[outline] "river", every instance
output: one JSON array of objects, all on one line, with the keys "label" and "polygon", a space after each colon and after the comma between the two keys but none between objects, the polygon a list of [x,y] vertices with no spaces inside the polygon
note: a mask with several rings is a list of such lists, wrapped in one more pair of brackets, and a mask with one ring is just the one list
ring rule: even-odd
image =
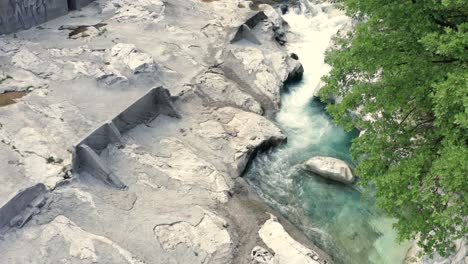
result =
[{"label": "river", "polygon": [[328,46],[333,35],[350,20],[338,10],[330,11],[330,4],[326,3],[313,4],[310,14],[297,14],[291,11],[283,17],[289,23],[291,32],[287,46],[288,50],[297,54],[305,69],[303,81],[290,85],[281,98],[281,108],[275,119],[276,123],[288,137],[288,144],[269,152],[260,154],[255,158],[245,176],[254,189],[268,204],[276,209],[296,225],[314,242],[333,257],[338,264],[395,264],[402,263],[408,247],[408,242],[400,245],[396,242],[396,235],[391,226],[394,221],[380,213],[373,205],[372,197],[361,192],[355,187],[346,186],[325,180],[317,176],[303,171],[302,163],[310,157],[318,155],[336,157],[352,163],[349,151],[352,139],[358,135],[357,130],[349,134],[340,127],[334,125],[331,119],[326,113],[323,105],[312,95],[320,82],[320,78],[330,70],[330,66],[324,63],[324,53]]}]

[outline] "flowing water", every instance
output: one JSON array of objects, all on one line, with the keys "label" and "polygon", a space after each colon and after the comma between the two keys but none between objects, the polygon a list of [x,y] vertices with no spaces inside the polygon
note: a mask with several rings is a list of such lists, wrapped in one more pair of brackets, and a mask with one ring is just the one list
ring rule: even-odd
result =
[{"label": "flowing water", "polygon": [[288,137],[288,144],[271,152],[258,155],[246,174],[246,178],[259,195],[296,225],[303,230],[306,235],[334,258],[337,263],[348,264],[395,264],[402,263],[409,244],[399,245],[395,242],[396,235],[391,228],[392,220],[382,215],[373,205],[372,198],[361,193],[354,187],[350,187],[328,181],[304,171],[301,164],[310,157],[318,155],[336,157],[352,163],[349,153],[349,149],[352,139],[357,136],[357,132],[347,133],[341,127],[335,126],[329,116],[325,113],[323,105],[313,97],[314,91],[320,82],[320,78],[331,69],[324,62],[324,53],[329,44],[331,38],[349,19],[337,10],[322,12],[331,6],[325,3],[312,5],[312,9],[309,15],[290,12],[283,17],[289,23],[292,35],[289,39],[288,49],[298,54],[305,70],[303,80],[299,83],[291,85],[282,96],[282,107],[276,118],[276,122]]}]

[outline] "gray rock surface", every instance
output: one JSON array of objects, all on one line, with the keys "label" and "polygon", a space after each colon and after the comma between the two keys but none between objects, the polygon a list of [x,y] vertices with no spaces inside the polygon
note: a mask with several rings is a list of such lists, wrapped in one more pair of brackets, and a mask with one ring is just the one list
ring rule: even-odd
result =
[{"label": "gray rock surface", "polygon": [[[270,6],[260,6],[266,16],[259,19],[250,19],[259,12],[240,7],[237,0],[205,2],[194,0],[149,1],[101,0],[93,4],[32,29],[0,37],[0,74],[9,78],[0,83],[0,93],[7,91],[28,91],[27,95],[13,104],[0,107],[0,207],[9,212],[0,236],[0,263],[250,263],[253,249],[261,239],[259,231],[270,209],[258,201],[240,176],[257,150],[285,142],[285,136],[268,118],[278,109],[280,90],[298,62],[290,58],[275,37],[275,32],[287,30],[279,15]],[[260,44],[242,40],[231,43],[232,33],[245,24]],[[71,168],[74,146],[86,152],[74,156],[85,158],[85,169]],[[32,186],[42,186],[47,194],[46,200],[41,198],[43,191],[19,194],[23,203],[15,202],[18,192]],[[286,232],[277,221],[274,233],[265,241],[284,240]],[[152,88],[163,86],[167,91],[148,98]],[[280,248],[267,246],[272,255],[282,254]],[[12,200],[16,210],[9,210]],[[295,231],[294,227],[288,225],[288,231]],[[157,99],[148,104],[147,98]]]},{"label": "gray rock surface", "polygon": [[330,157],[316,156],[308,160],[304,163],[305,169],[318,175],[328,179],[340,182],[346,184],[351,184],[356,180],[350,168],[347,163],[341,160],[334,158]]}]

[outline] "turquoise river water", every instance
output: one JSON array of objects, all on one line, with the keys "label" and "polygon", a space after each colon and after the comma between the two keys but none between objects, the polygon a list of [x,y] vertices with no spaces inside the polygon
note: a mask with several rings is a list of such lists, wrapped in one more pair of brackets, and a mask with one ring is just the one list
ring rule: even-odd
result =
[{"label": "turquoise river water", "polygon": [[408,243],[401,245],[397,244],[395,232],[391,228],[393,221],[379,212],[373,205],[372,198],[358,191],[357,187],[350,187],[325,180],[317,176],[306,173],[301,164],[310,157],[318,155],[336,157],[352,163],[349,153],[349,149],[352,139],[357,136],[357,132],[347,133],[341,127],[335,126],[329,116],[325,113],[323,105],[312,96],[321,79],[331,68],[324,63],[324,53],[328,46],[332,36],[350,20],[338,10],[331,10],[327,3],[313,5],[310,14],[298,14],[291,12],[283,16],[289,24],[291,32],[288,44],[289,51],[297,53],[305,69],[303,81],[289,86],[288,92],[283,93],[281,110],[277,115],[275,121],[288,137],[287,144],[271,152],[259,154],[252,163],[245,177],[259,195],[271,206],[278,210],[305,233],[314,242],[333,257],[338,264],[397,264],[402,263],[408,248]]}]

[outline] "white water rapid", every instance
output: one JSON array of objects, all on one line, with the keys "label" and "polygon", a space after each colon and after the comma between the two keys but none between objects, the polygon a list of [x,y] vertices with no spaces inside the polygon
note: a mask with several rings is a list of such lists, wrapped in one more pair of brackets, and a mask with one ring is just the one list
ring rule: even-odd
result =
[{"label": "white water rapid", "polygon": [[304,231],[304,233],[333,257],[338,264],[395,264],[402,263],[408,248],[408,243],[400,245],[395,242],[396,234],[391,228],[392,220],[382,215],[373,205],[372,198],[362,194],[354,188],[327,181],[303,171],[301,163],[314,155],[332,156],[353,163],[348,153],[352,138],[358,133],[347,133],[340,127],[334,125],[324,110],[323,105],[314,98],[314,93],[320,83],[320,78],[329,72],[330,67],[324,63],[324,54],[333,35],[351,19],[332,7],[330,3],[310,4],[311,11],[297,14],[292,10],[283,17],[290,25],[287,49],[297,54],[305,70],[303,80],[299,83],[290,85],[281,98],[282,106],[275,120],[288,137],[288,144],[271,152],[257,155],[245,177],[261,197]]}]

